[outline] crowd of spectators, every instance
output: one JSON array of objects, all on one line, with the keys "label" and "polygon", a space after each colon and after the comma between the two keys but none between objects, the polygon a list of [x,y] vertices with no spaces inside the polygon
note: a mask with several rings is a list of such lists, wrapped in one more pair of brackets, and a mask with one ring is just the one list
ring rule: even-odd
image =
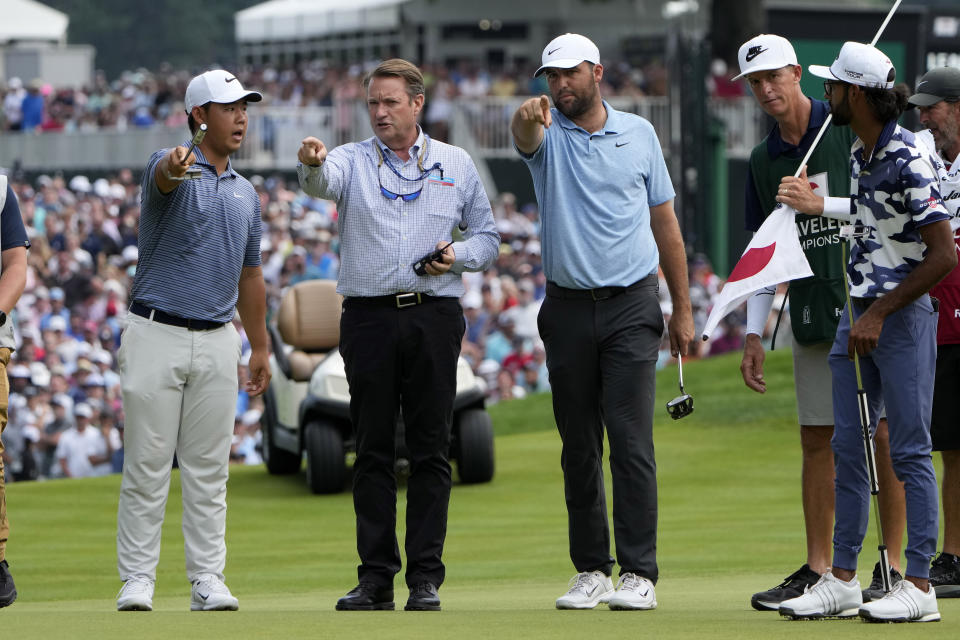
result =
[{"label": "crowd of spectators", "polygon": [[[147,127],[160,123],[174,127],[185,127],[186,121],[182,99],[188,82],[194,74],[192,70],[175,69],[162,64],[156,71],[142,69],[125,73],[111,82],[98,71],[89,87],[54,87],[40,79],[10,78],[0,86],[3,108],[0,117],[0,131],[82,131]],[[264,105],[309,107],[342,104],[359,98],[366,65],[330,66],[321,61],[313,61],[289,68],[255,67],[237,70],[243,86],[255,87],[264,94]],[[452,68],[429,64],[424,66],[428,95],[425,122],[438,139],[445,139],[451,101],[457,98],[504,97],[547,92],[544,78],[532,79],[533,68],[483,69],[468,62]],[[610,64],[606,69],[602,91],[604,96],[623,95],[628,96],[665,95],[667,91],[667,71],[659,61],[652,61],[638,68],[622,62]]]}]

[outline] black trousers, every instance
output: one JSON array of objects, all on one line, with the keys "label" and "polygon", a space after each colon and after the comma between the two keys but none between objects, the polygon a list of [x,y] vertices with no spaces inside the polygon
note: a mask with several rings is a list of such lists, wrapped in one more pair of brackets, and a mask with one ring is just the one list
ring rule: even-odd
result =
[{"label": "black trousers", "polygon": [[402,309],[367,304],[361,298],[344,300],[340,345],[351,395],[350,412],[357,444],[353,492],[356,517],[359,580],[389,587],[402,566],[396,535],[395,429],[398,412],[402,409],[410,466],[408,482],[405,549],[407,560],[406,581],[408,586],[427,581],[439,586],[446,576],[441,558],[445,536],[452,474],[448,459],[456,383],[456,367],[465,326],[462,309],[456,298],[444,298]]},{"label": "black trousers", "polygon": [[656,582],[657,481],[652,430],[655,384],[655,365],[664,324],[657,297],[657,278],[653,276],[640,281],[625,292],[600,300],[593,300],[587,291],[585,297],[556,297],[549,288],[537,321],[545,347],[556,422],[562,441],[562,465],[568,520],[570,555],[577,572],[600,570],[609,575],[613,567],[602,466],[604,425],[610,445],[610,464],[613,483],[613,516],[617,563],[621,573],[632,572]]}]

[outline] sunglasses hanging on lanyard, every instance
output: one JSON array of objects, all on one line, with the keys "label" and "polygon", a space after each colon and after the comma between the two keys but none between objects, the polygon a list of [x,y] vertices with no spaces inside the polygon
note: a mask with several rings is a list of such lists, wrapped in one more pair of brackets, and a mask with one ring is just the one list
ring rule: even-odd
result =
[{"label": "sunglasses hanging on lanyard", "polygon": [[[438,170],[443,179],[443,170],[440,162],[436,162],[429,169],[424,169],[423,162],[425,158],[429,141],[428,136],[424,135],[424,142],[417,160],[417,167],[420,173],[418,177],[412,178],[406,177],[399,171],[385,154],[376,140],[374,142],[378,157],[377,172],[380,191],[383,196],[390,200],[402,199],[406,203],[417,199],[423,190],[423,182],[433,171]],[[380,175],[380,168],[385,164],[401,181],[414,182],[421,182],[420,187],[416,191],[408,193],[396,193],[384,187]]]}]

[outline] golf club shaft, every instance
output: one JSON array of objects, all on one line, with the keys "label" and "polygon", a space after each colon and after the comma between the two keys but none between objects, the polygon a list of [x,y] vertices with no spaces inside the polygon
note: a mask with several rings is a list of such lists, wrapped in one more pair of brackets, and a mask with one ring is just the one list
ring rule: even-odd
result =
[{"label": "golf club shaft", "polygon": [[[880,560],[881,579],[884,593],[888,593],[891,589],[889,557],[883,534],[883,530],[880,518],[879,499],[879,490],[874,443],[870,431],[869,407],[862,379],[859,355],[854,351],[854,365],[857,388],[857,401],[863,439],[869,486],[873,504],[877,535]],[[846,243],[841,243],[846,285],[845,289],[849,328],[852,330],[854,319],[849,279],[846,274]]]},{"label": "golf club shaft", "polygon": [[677,358],[678,360],[679,385],[680,390],[682,395],[684,393],[683,388],[682,362],[682,355],[678,352]]},{"label": "golf club shaft", "polygon": [[858,403],[868,478],[872,500],[878,540],[878,550],[880,558],[881,579],[884,593],[889,592],[892,586],[890,582],[890,569],[888,552],[884,538],[879,506],[879,486],[874,438],[871,435],[867,396],[863,387],[859,362],[859,356],[855,353],[854,362],[857,384]]}]

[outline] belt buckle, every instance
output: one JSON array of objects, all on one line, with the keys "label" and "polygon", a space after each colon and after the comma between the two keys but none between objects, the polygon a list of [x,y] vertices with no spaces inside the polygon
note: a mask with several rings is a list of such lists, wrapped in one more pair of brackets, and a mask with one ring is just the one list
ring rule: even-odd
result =
[{"label": "belt buckle", "polygon": [[409,293],[396,294],[395,298],[396,302],[396,308],[401,309],[418,305],[421,301],[421,296],[419,292],[413,292]]},{"label": "belt buckle", "polygon": [[[601,301],[613,297],[609,293],[609,288],[605,287],[594,289],[590,289],[591,297],[593,301]],[[607,293],[607,295],[599,295],[598,292]]]},{"label": "belt buckle", "polygon": [[188,318],[184,320],[186,321],[185,327],[190,331],[197,331],[201,330],[201,329],[193,324],[193,323],[197,321]]}]

